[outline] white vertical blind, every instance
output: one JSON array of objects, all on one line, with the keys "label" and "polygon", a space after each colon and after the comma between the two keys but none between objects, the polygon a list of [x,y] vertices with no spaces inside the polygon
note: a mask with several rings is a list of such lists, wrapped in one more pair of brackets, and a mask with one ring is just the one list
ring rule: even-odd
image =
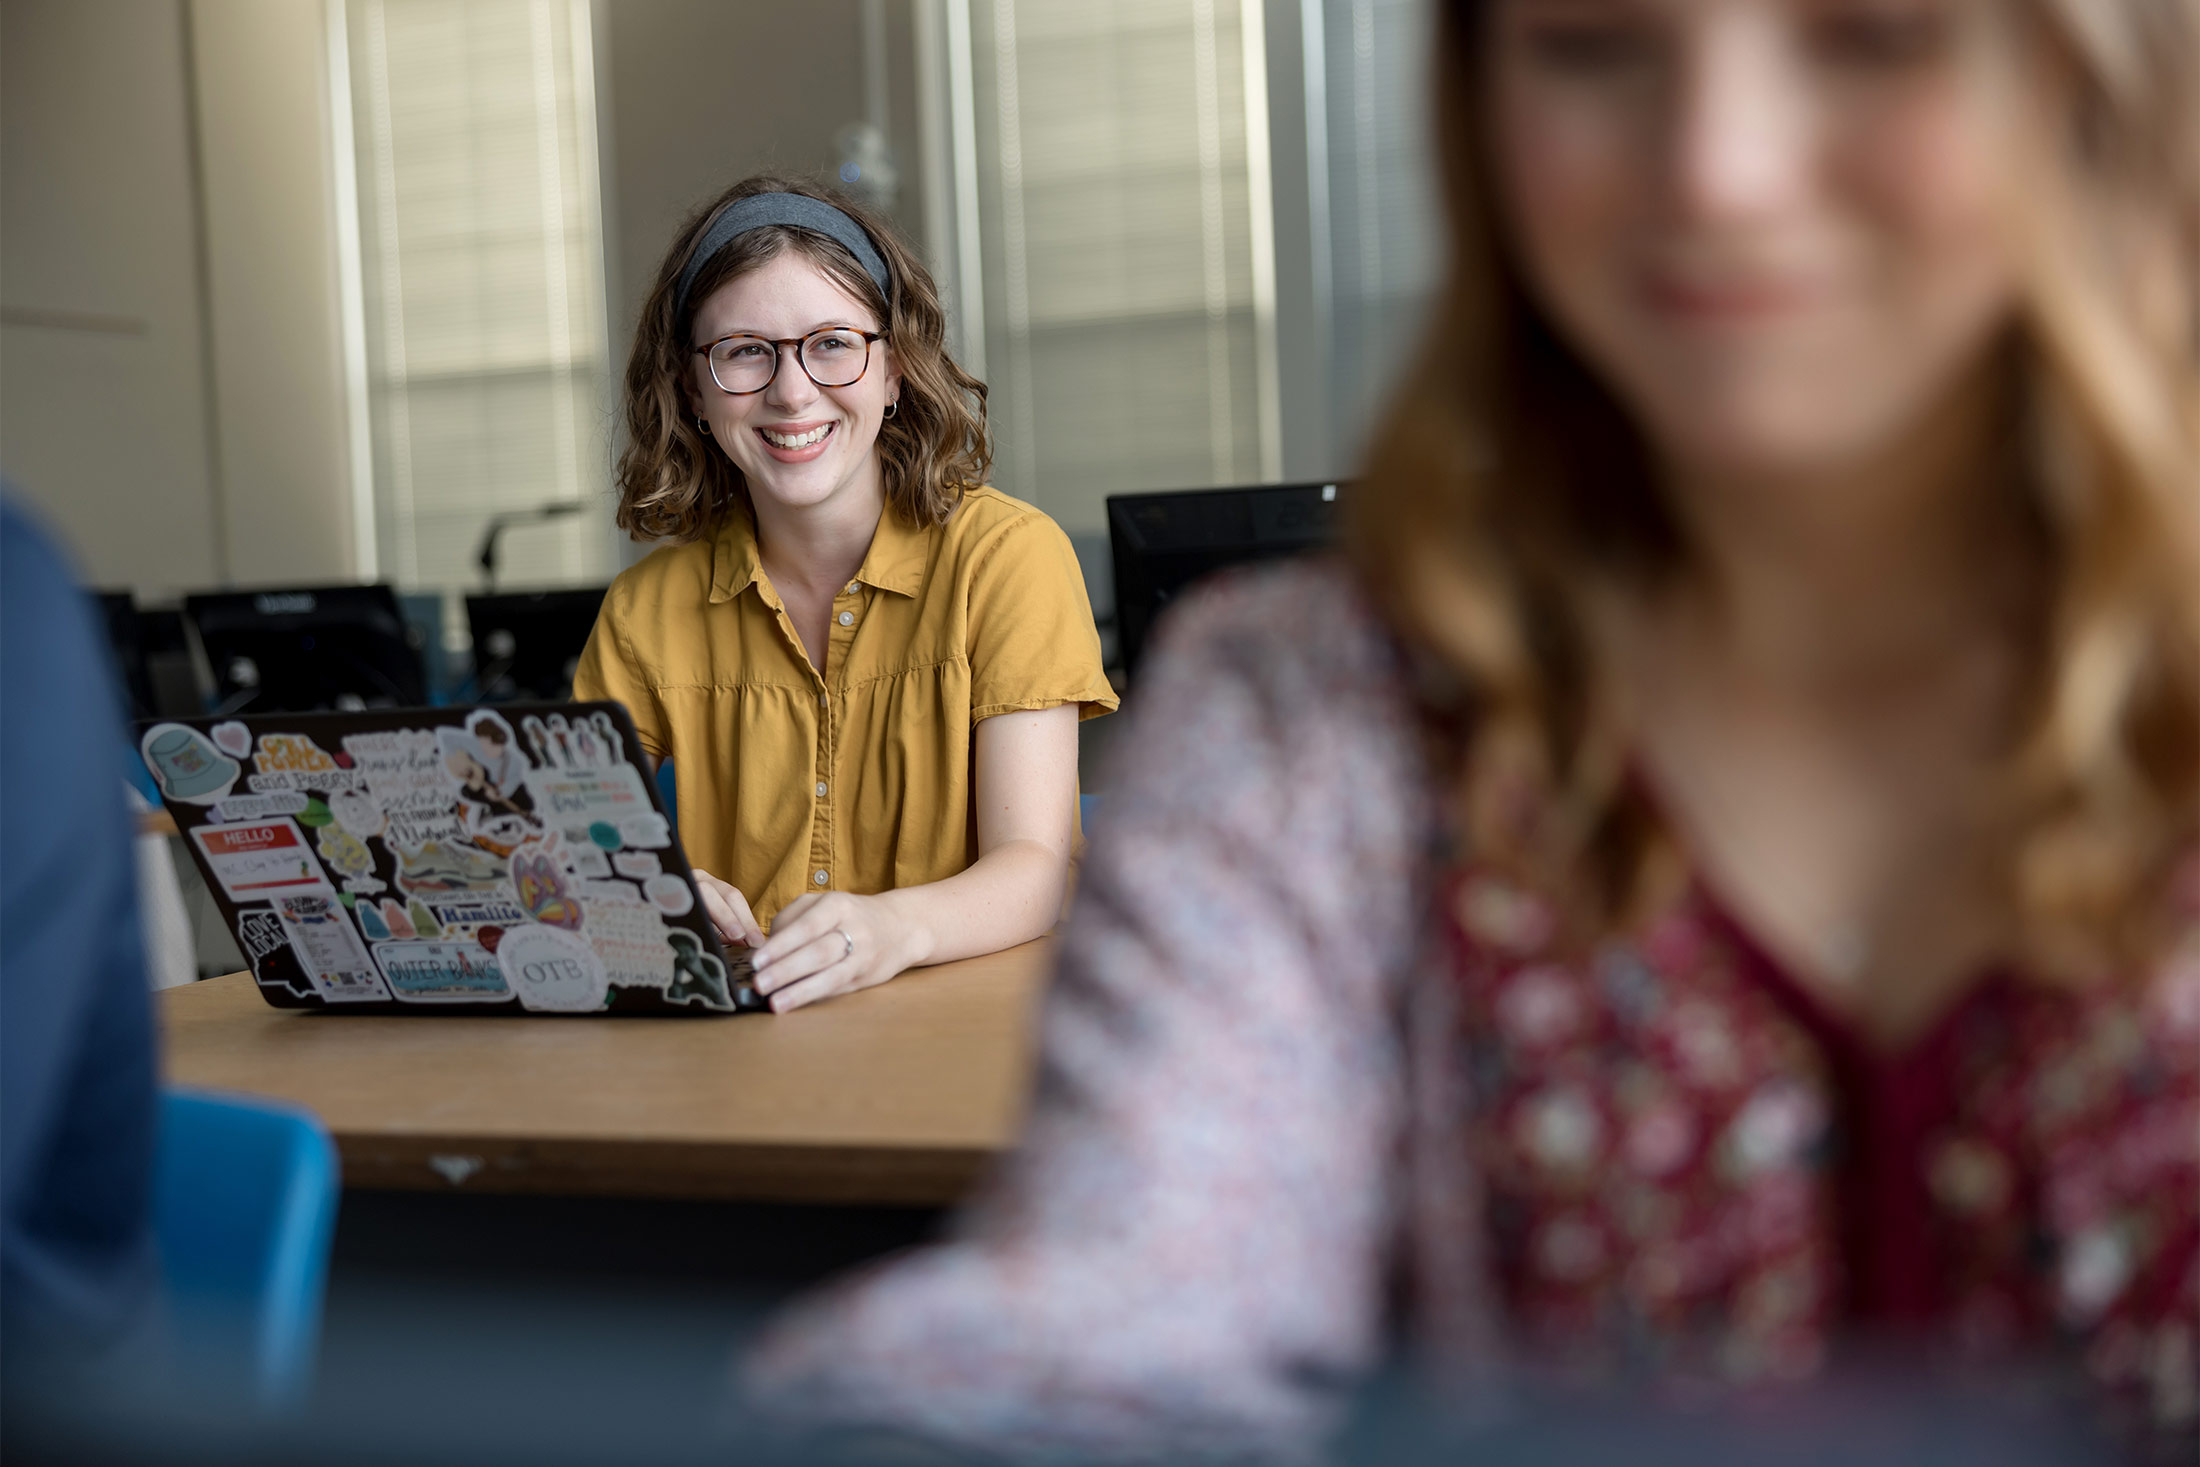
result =
[{"label": "white vertical blind", "polygon": [[1328,0],[1323,6],[1323,90],[1326,96],[1331,279],[1331,380],[1335,439],[1356,463],[1359,445],[1411,353],[1418,347],[1426,308],[1441,266],[1441,236],[1428,138],[1432,121],[1428,89],[1433,18],[1429,0]]},{"label": "white vertical blind", "polygon": [[347,0],[345,33],[353,118],[377,544],[381,574],[410,589],[476,585],[473,550],[490,515],[560,501],[589,500],[590,513],[506,534],[500,580],[519,586],[608,579],[617,556],[608,526],[608,379],[588,0]]},{"label": "white vertical blind", "polygon": [[1263,473],[1262,350],[1272,350],[1259,284],[1272,279],[1265,219],[1256,231],[1251,208],[1268,195],[1250,176],[1266,147],[1250,148],[1248,66],[1261,66],[1258,0],[970,0],[986,350],[998,451],[995,478],[1006,491],[1037,501],[1073,529],[1098,529],[1109,492],[1254,481]]}]

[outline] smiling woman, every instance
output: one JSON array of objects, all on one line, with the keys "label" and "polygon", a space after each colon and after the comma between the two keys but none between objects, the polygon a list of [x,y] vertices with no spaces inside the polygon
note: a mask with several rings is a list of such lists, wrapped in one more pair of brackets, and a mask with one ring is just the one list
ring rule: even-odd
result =
[{"label": "smiling woman", "polygon": [[[1440,1398],[1487,1422],[1495,1391],[1552,1408],[1549,1457],[1590,1417],[1640,1390],[1700,1421],[1790,1423],[1756,1452],[1725,1430],[1692,1439],[1744,1458],[1798,1455],[1797,1429],[1891,1441],[1878,1371],[1907,1390],[2003,1381],[2028,1454],[2051,1372],[2082,1368],[2096,1409],[2156,1460],[2190,1462],[2200,1419],[2200,59],[2200,0],[1456,0],[1440,6],[1432,78],[1450,249],[1448,278],[1351,496],[1347,564],[1291,566],[1188,597],[1152,652],[1047,999],[1044,1057],[1025,1136],[949,1237],[793,1312],[747,1362],[759,1407],[843,1427],[895,1426],[994,1453],[1125,1460],[1312,1458],[1348,1383],[1407,1345]],[[1858,1366],[1865,1372],[1813,1401],[1780,1396]]]},{"label": "smiling woman", "polygon": [[758,984],[780,1010],[887,980],[907,968],[995,950],[1040,935],[1059,913],[1075,825],[1077,721],[1115,707],[1073,550],[1043,513],[982,484],[989,460],[984,387],[946,354],[938,295],[926,271],[883,223],[847,200],[790,180],[759,176],[735,186],[696,214],[671,244],[643,310],[628,371],[619,524],[633,536],[670,541],[614,583],[575,677],[576,696],[625,702],[649,753],[674,764],[685,844],[715,923],[730,942],[755,944]]}]

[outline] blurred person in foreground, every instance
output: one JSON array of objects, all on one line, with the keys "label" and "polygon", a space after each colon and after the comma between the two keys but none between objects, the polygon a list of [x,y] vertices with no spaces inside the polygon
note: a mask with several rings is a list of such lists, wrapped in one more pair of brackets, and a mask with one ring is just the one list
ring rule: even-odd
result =
[{"label": "blurred person in foreground", "polygon": [[155,1041],[138,917],[133,844],[121,771],[126,744],[108,649],[93,624],[89,601],[48,539],[11,501],[0,501],[0,1371],[14,1409],[32,1398],[52,1406],[54,1391],[141,1384],[157,1357],[159,1272],[152,1218],[156,1103]]},{"label": "blurred person in foreground", "polygon": [[758,175],[734,185],[695,214],[673,239],[642,312],[628,369],[618,524],[634,536],[668,542],[613,583],[575,675],[576,697],[624,702],[650,757],[673,762],[684,845],[712,920],[729,943],[755,945],[756,983],[778,1011],[886,981],[908,968],[991,952],[1041,936],[1059,918],[1076,825],[1078,722],[1116,707],[1070,541],[1046,514],[989,486],[984,386],[947,353],[939,294],[917,255],[877,216],[843,196],[794,180]]},{"label": "blurred person in foreground", "polygon": [[949,1242],[854,1281],[784,1321],[746,1370],[753,1399],[812,1421],[869,1421],[1015,1451],[1305,1450],[1320,1440],[1340,1390],[1404,1342],[1455,1400],[1494,1385],[1626,1384],[1696,1400],[1819,1377],[1857,1352],[1989,1362],[2045,1350],[2095,1380],[2101,1409],[2155,1442],[2190,1441],[2200,1380],[2200,322],[2200,6],[2175,0],[1492,0],[1441,7],[1435,96],[1451,248],[1448,285],[1353,495],[1349,560],[1240,576],[1181,611],[1148,667],[1046,1008],[1043,1070],[1024,1146]]}]

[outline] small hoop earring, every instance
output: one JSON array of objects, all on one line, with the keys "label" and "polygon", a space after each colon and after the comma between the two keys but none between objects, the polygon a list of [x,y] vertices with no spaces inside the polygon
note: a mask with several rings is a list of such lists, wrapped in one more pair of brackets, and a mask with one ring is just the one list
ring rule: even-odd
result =
[{"label": "small hoop earring", "polygon": [[898,411],[898,400],[887,403],[882,412],[882,419],[892,419]]},{"label": "small hoop earring", "polygon": [[699,415],[695,420],[699,432],[706,437],[713,436],[707,419]]}]

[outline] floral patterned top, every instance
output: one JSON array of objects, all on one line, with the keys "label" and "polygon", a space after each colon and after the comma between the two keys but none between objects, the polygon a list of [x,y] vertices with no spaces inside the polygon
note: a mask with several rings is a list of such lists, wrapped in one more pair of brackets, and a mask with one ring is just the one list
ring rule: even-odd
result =
[{"label": "floral patterned top", "polygon": [[746,1364],[746,1385],[760,1406],[811,1421],[888,1426],[994,1450],[1121,1454],[1308,1450],[1349,1386],[1401,1334],[1464,1402],[1536,1371],[1707,1384],[1807,1377],[1847,1332],[1920,1331],[1969,1351],[2073,1336],[2094,1373],[2153,1431],[2191,1432],[2200,1389],[2200,899],[2188,938],[2147,982],[2070,994],[1994,977],[1902,1054],[1878,1057],[1819,1009],[1704,891],[1578,961],[1550,949],[1543,899],[1442,859],[1445,835],[1406,664],[1343,570],[1318,562],[1228,578],[1181,609],[1142,672],[1044,1012],[1040,1079],[1024,1142],[944,1243],[859,1274],[785,1317]]}]

